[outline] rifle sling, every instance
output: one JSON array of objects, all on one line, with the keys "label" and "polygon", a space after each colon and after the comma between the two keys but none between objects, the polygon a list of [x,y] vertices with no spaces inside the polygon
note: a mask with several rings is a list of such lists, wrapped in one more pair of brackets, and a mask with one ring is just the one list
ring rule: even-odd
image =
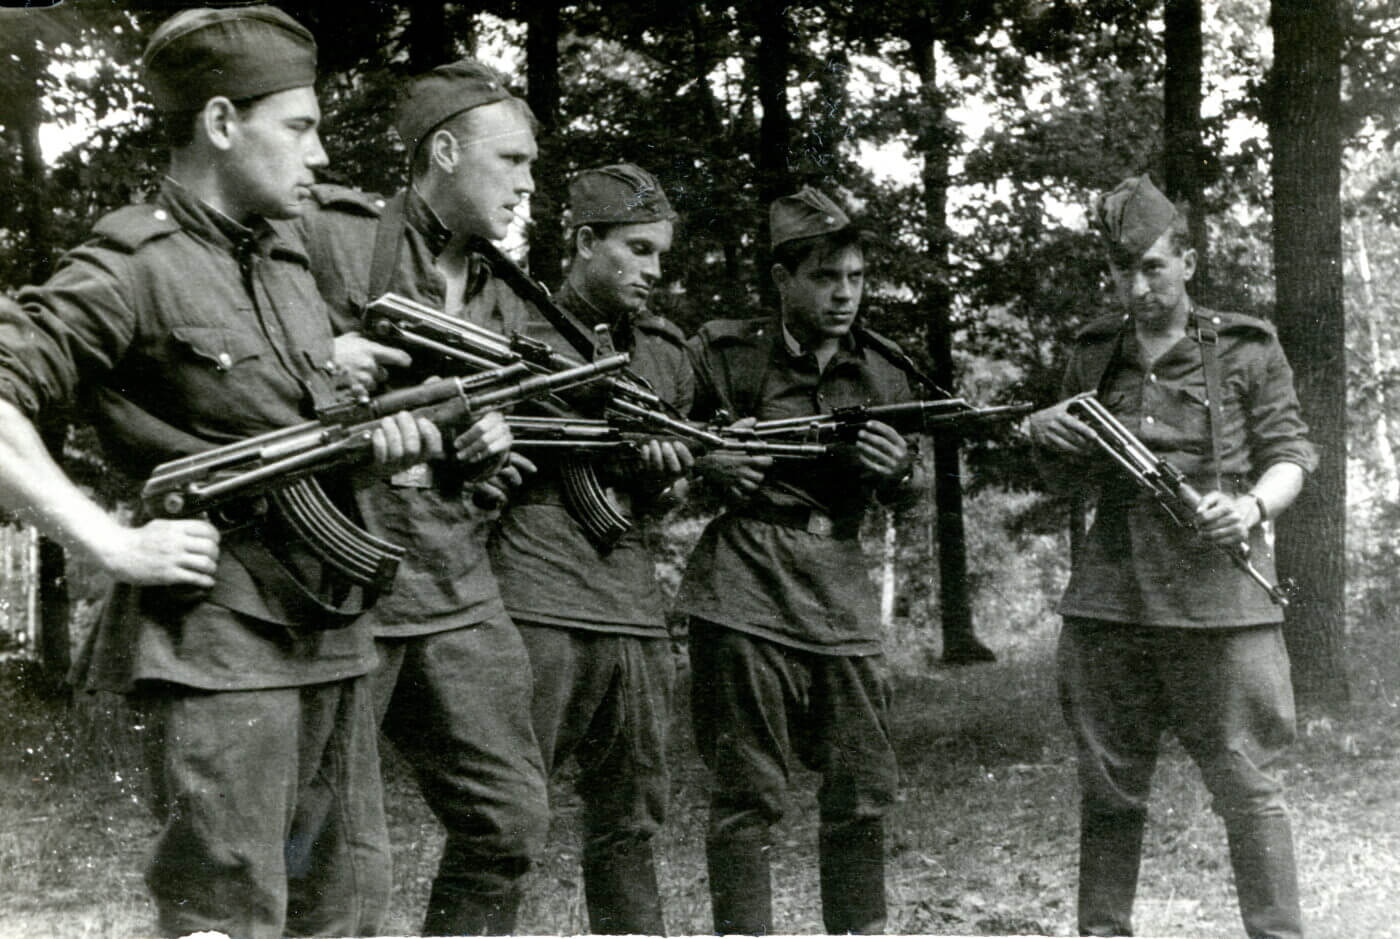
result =
[{"label": "rifle sling", "polygon": [[[264,600],[283,623],[295,623],[297,628],[312,631],[345,627],[373,604],[375,598],[368,589],[362,593],[360,602],[354,604],[348,600],[338,605],[328,603],[306,586],[266,544],[261,533],[250,538],[226,540],[223,547],[243,564],[254,578],[267,588],[263,593]],[[225,581],[219,580],[208,596],[210,601],[237,609],[240,599]]]},{"label": "rifle sling", "polygon": [[547,289],[528,274],[491,242],[475,236],[469,243],[470,249],[485,258],[495,275],[501,278],[520,297],[535,307],[557,332],[565,338],[586,361],[591,361],[598,355],[593,331],[573,314],[556,302]]},{"label": "rifle sling", "polygon": [[367,299],[377,298],[388,292],[397,265],[400,252],[405,221],[405,198],[407,189],[388,199],[377,223],[370,269]]},{"label": "rifle sling", "polygon": [[1222,467],[1220,429],[1223,425],[1221,370],[1218,354],[1218,335],[1201,317],[1197,316],[1193,307],[1188,328],[1194,328],[1201,353],[1207,398],[1208,423],[1211,449],[1211,469],[1214,490],[1220,491],[1222,487],[1221,476]]}]

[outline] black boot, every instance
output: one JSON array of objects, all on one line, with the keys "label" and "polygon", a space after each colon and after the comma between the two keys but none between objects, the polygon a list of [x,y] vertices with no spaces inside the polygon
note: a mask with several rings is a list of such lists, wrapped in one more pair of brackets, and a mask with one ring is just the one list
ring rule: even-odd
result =
[{"label": "black boot", "polygon": [[884,862],[884,829],[882,821],[877,819],[851,822],[830,826],[823,825],[819,841],[819,863],[823,918],[828,934],[882,934],[885,929],[886,912]]},{"label": "black boot", "polygon": [[598,934],[625,935],[629,934],[666,935],[651,842],[647,840],[631,840],[599,850],[585,847],[582,860],[582,871],[591,932]]},{"label": "black boot", "polygon": [[996,661],[996,654],[974,635],[969,633],[961,636],[953,637],[946,636],[941,660],[944,665],[957,666],[992,663]]},{"label": "black boot", "polygon": [[768,858],[762,837],[735,837],[711,838],[707,840],[707,859],[715,933],[720,935],[733,934],[763,936],[772,931],[771,883]]},{"label": "black boot", "polygon": [[460,889],[438,878],[433,885],[423,927],[423,936],[496,936],[509,935],[514,931],[520,899],[519,890],[513,890],[492,896],[485,896]]},{"label": "black boot", "polygon": [[1078,925],[1081,936],[1132,936],[1131,913],[1137,885],[1146,812],[1138,810],[1109,813],[1091,812],[1085,809],[1081,815],[1078,899]]},{"label": "black boot", "polygon": [[1268,816],[1233,820],[1227,826],[1230,853],[1241,914],[1247,934],[1252,939],[1299,939],[1303,934],[1291,825],[1285,815]]}]

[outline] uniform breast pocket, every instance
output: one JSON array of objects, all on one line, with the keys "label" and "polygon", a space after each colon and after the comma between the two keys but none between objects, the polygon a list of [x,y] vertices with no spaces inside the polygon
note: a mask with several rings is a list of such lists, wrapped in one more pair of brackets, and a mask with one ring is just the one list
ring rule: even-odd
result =
[{"label": "uniform breast pocket", "polygon": [[1210,410],[1204,389],[1178,388],[1171,402],[1171,413],[1164,416],[1179,437],[1176,445],[1187,452],[1203,454],[1207,451],[1210,437]]},{"label": "uniform breast pocket", "polygon": [[254,337],[240,331],[224,327],[202,326],[181,326],[172,328],[172,336],[177,353],[187,359],[187,364],[199,367],[210,368],[219,373],[229,373],[255,359],[259,358],[262,352],[261,345]]},{"label": "uniform breast pocket", "polygon": [[201,416],[199,423],[217,427],[261,414],[263,401],[268,394],[267,369],[264,359],[265,352],[258,338],[243,331],[222,326],[173,326],[167,355],[164,393],[179,396],[186,412]]}]

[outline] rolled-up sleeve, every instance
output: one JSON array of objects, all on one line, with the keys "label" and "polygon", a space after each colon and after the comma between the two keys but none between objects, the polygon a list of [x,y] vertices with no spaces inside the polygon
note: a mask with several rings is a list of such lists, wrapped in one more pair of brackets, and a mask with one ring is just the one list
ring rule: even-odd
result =
[{"label": "rolled-up sleeve", "polygon": [[1295,389],[1292,370],[1280,345],[1272,338],[1262,346],[1254,393],[1249,403],[1249,449],[1256,472],[1262,473],[1275,463],[1292,462],[1310,474],[1317,467],[1318,451],[1308,438],[1308,426],[1303,420]]},{"label": "rolled-up sleeve", "polygon": [[43,285],[22,288],[15,299],[0,303],[0,394],[33,420],[49,410],[74,401],[80,381],[109,373],[129,344],[135,328],[129,298],[125,294],[125,256],[107,249],[84,247],[67,255],[56,273]]}]

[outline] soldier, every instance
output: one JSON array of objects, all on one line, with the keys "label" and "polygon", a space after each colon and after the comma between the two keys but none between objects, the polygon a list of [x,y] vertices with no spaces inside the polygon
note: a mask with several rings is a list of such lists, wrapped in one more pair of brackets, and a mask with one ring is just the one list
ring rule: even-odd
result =
[{"label": "soldier", "polygon": [[[661,934],[665,929],[651,842],[664,821],[669,785],[666,763],[666,736],[673,671],[662,596],[641,530],[635,526],[610,548],[595,545],[565,505],[557,465],[547,464],[522,488],[492,541],[492,561],[508,608],[526,641],[535,677],[532,720],[550,771],[574,755],[581,769],[576,783],[584,804],[583,877],[591,932]],[[693,382],[682,332],[666,319],[648,312],[646,304],[661,278],[661,257],[672,247],[674,213],[655,177],[630,163],[582,171],[570,184],[571,261],[558,302],[587,326],[610,326],[617,349],[631,353],[633,371],[683,414],[690,408]],[[644,445],[639,474],[594,464],[627,513],[641,523],[669,505],[660,496],[692,463],[684,444],[651,440]]]},{"label": "soldier", "polygon": [[[208,930],[241,936],[375,933],[388,895],[389,863],[373,720],[362,677],[375,663],[369,632],[345,615],[287,585],[315,573],[309,553],[277,527],[275,514],[223,536],[205,520],[151,521],[131,528],[119,523],[73,485],[45,452],[31,422],[71,401],[96,399],[102,403],[97,425],[133,474],[143,475],[162,459],[302,421],[333,400],[331,326],[300,247],[273,223],[299,214],[325,155],[318,138],[314,39],[297,22],[273,7],[185,10],[158,27],[142,58],[143,73],[171,146],[170,169],[153,203],[123,208],[100,219],[87,243],[67,255],[46,285],[26,288],[0,315],[0,499],[70,549],[89,555],[120,584],[76,669],[75,681],[88,688],[124,692],[144,711],[161,830],[146,877],[164,934],[179,935]],[[313,776],[334,791],[339,807],[311,880],[317,902],[288,918],[287,861],[302,835],[292,822],[295,810]],[[442,451],[433,425],[400,415],[376,431],[376,454],[391,467]]]},{"label": "soldier", "polygon": [[[371,529],[408,547],[394,592],[368,614],[382,663],[372,676],[374,706],[389,739],[414,769],[424,797],[448,833],[422,929],[426,935],[501,934],[512,932],[520,899],[520,882],[548,832],[546,780],[530,721],[531,666],[519,634],[507,615],[485,551],[484,514],[465,498],[450,466],[421,465],[360,493],[360,508]],[[318,186],[302,224],[313,270],[338,326],[337,360],[358,383],[372,387],[393,371],[396,384],[422,375],[407,354],[358,335],[365,304],[388,290],[465,320],[506,333],[524,325],[524,307],[468,248],[468,238],[502,239],[517,205],[534,189],[530,168],[537,154],[530,113],[494,71],[465,59],[415,78],[401,97],[394,122],[411,159],[411,185],[387,200],[337,186]],[[505,424],[495,415],[481,440],[510,442]]]},{"label": "soldier", "polygon": [[[885,924],[883,817],[895,794],[897,771],[890,739],[877,600],[857,536],[863,514],[873,499],[897,504],[917,497],[922,475],[905,440],[889,426],[871,420],[849,451],[814,468],[773,466],[768,457],[703,460],[705,474],[729,493],[733,505],[707,527],[689,561],[676,607],[689,616],[693,720],[700,751],[713,775],[707,850],[715,929],[721,933],[766,934],[772,926],[767,832],[781,816],[794,757],[821,773],[819,853],[823,917],[828,933],[882,933]],[[776,419],[819,413],[841,406],[890,403],[911,398],[907,377],[895,364],[894,345],[858,323],[865,260],[864,235],[832,200],[812,188],[774,201],[769,215],[780,312],[762,320],[707,322],[690,344],[696,371],[696,416],[709,417],[721,408],[740,418]]]},{"label": "soldier", "polygon": [[[1294,709],[1279,607],[1224,555],[1173,523],[1165,511],[1100,456],[1090,429],[1061,404],[1032,415],[1030,431],[1047,480],[1067,488],[1095,482],[1097,506],[1092,527],[1074,553],[1071,580],[1059,607],[1065,622],[1058,650],[1063,711],[1077,742],[1081,791],[1078,923],[1083,935],[1129,935],[1152,772],[1163,732],[1174,732],[1199,767],[1226,830],[1242,916],[1250,937],[1302,936],[1291,831],[1279,781],[1267,770],[1294,736]],[[1293,390],[1291,371],[1271,325],[1261,319],[1201,309],[1186,290],[1196,264],[1185,216],[1143,176],[1126,180],[1095,206],[1119,309],[1091,321],[1076,338],[1062,388],[1066,396],[1089,391],[1150,448],[1205,494],[1193,522],[1206,541],[1223,546],[1248,542],[1256,564],[1273,579],[1273,558],[1263,524],[1290,506],[1317,460]]]}]

